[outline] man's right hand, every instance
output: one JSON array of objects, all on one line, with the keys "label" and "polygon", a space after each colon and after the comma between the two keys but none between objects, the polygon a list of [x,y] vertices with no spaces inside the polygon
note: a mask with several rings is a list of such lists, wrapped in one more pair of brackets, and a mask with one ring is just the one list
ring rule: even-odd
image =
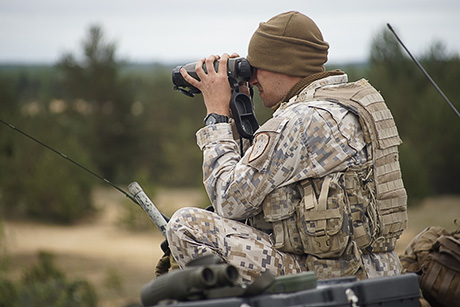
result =
[{"label": "man's right hand", "polygon": [[[196,62],[195,70],[200,80],[200,81],[192,77],[183,69],[180,71],[184,79],[189,83],[200,90],[202,92],[205,105],[207,110],[207,114],[214,113],[222,115],[229,116],[229,103],[232,90],[228,81],[227,70],[227,63],[230,56],[226,53],[221,56],[216,55],[212,55],[207,58],[203,58]],[[218,60],[219,60],[218,72],[215,71],[213,64]],[[203,65],[205,63],[207,68],[207,74],[203,69]]]}]

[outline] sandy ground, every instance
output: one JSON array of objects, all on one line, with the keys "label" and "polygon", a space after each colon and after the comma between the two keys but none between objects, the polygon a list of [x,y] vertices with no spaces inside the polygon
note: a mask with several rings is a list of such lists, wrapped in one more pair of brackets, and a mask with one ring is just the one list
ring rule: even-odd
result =
[{"label": "sandy ground", "polygon": [[[8,273],[14,278],[19,278],[23,268],[36,263],[39,250],[54,253],[56,265],[72,279],[88,279],[97,289],[99,300],[99,306],[122,306],[139,303],[139,293],[142,286],[153,278],[154,268],[162,253],[158,245],[164,240],[159,231],[153,229],[148,231],[138,232],[129,231],[119,226],[120,216],[125,212],[120,203],[127,200],[123,195],[113,189],[98,189],[94,194],[96,205],[99,210],[97,218],[72,226],[60,226],[23,222],[5,222],[5,229],[7,236],[8,249],[11,256],[11,267]],[[414,235],[427,226],[436,225],[454,229],[453,219],[460,216],[460,197],[444,197],[435,199],[428,199],[418,206],[409,211],[409,228],[399,241],[398,252],[402,252],[404,248]],[[159,204],[166,205],[167,211],[172,212],[179,207],[204,204],[204,193],[199,190],[160,190],[152,200],[164,212]],[[120,286],[114,287],[114,282]]]},{"label": "sandy ground", "polygon": [[[129,201],[121,193],[111,189],[101,189],[94,192],[96,206],[99,210],[97,217],[85,222],[70,226],[59,226],[25,222],[4,221],[9,253],[11,257],[11,267],[8,273],[15,278],[19,278],[23,268],[30,266],[37,262],[37,255],[39,251],[51,252],[55,257],[55,262],[58,267],[65,272],[70,279],[87,279],[97,288],[100,306],[122,306],[139,302],[139,294],[142,286],[154,277],[154,269],[158,260],[162,255],[160,245],[164,238],[158,230],[153,228],[147,231],[129,231],[119,226],[121,217],[125,212],[121,203]],[[201,204],[204,196],[201,191],[189,190],[160,190],[152,201],[157,204],[167,205],[170,212],[175,208]],[[121,287],[107,286],[120,283]],[[146,213],[143,217],[150,223]]]}]

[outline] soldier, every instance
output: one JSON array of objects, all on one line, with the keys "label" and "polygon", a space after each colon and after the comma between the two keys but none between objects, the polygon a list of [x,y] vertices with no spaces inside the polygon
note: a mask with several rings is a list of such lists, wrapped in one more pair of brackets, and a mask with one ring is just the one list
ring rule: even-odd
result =
[{"label": "soldier", "polygon": [[[398,158],[398,146],[401,142],[393,118],[382,97],[365,79],[350,83],[343,71],[324,71],[329,46],[315,23],[308,17],[298,12],[286,12],[261,23],[250,40],[247,59],[255,70],[249,83],[257,87],[264,106],[274,110],[273,116],[256,131],[253,143],[241,158],[239,145],[229,117],[229,105],[231,90],[226,73],[229,54],[199,59],[195,69],[200,81],[181,71],[185,80],[202,91],[207,111],[205,126],[197,132],[197,142],[204,154],[203,177],[205,187],[215,212],[196,208],[182,208],[171,217],[166,231],[172,255],[180,266],[201,255],[212,253],[239,268],[243,281],[252,281],[267,269],[275,275],[293,274],[305,271],[314,271],[319,279],[354,275],[360,279],[401,274],[401,264],[394,250],[396,241],[407,226],[406,195],[401,176]],[[206,74],[202,68],[204,62],[208,68],[220,58],[218,73],[211,69]]]}]

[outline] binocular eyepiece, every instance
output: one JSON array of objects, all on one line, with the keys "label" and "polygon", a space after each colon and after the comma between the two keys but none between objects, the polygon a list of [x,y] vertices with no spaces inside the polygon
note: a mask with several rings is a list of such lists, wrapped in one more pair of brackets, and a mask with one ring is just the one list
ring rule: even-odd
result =
[{"label": "binocular eyepiece", "polygon": [[141,299],[143,306],[152,306],[165,299],[186,300],[193,300],[204,299],[208,290],[226,287],[231,287],[235,286],[239,277],[239,272],[233,265],[223,264],[212,264],[206,265],[187,267],[183,269],[171,271],[170,273],[157,277],[143,287],[141,293]]},{"label": "binocular eyepiece", "polygon": [[[232,86],[236,83],[238,84],[241,82],[248,82],[251,77],[253,73],[253,68],[245,57],[239,57],[237,58],[229,58],[227,65],[227,73],[229,81]],[[180,68],[185,68],[189,75],[198,80],[200,80],[195,71],[196,62],[177,66],[172,72],[172,81],[174,85],[174,89],[180,91],[188,96],[192,97],[196,94],[202,93],[201,91],[186,81],[182,76],[180,72]],[[218,70],[219,62],[218,60],[213,63],[214,68],[217,73]],[[203,70],[207,72],[206,66],[207,65],[203,64]]]}]

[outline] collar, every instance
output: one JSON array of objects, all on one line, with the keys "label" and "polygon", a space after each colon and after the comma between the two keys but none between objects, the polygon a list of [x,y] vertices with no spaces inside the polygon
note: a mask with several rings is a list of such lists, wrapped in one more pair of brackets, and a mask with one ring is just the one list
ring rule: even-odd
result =
[{"label": "collar", "polygon": [[302,79],[291,88],[290,90],[281,101],[271,108],[275,110],[283,103],[288,101],[293,97],[299,95],[303,90],[305,88],[317,80],[325,78],[331,76],[342,75],[346,74],[343,71],[339,70],[335,70],[331,71],[325,71],[313,74],[306,77]]},{"label": "collar", "polygon": [[305,87],[300,90],[298,94],[293,96],[287,101],[283,101],[273,108],[284,109],[292,104],[296,103],[300,100],[307,101],[312,99],[317,89],[327,86],[334,86],[343,84],[348,82],[348,76],[343,72],[340,74],[336,74],[328,76],[312,82]]}]

